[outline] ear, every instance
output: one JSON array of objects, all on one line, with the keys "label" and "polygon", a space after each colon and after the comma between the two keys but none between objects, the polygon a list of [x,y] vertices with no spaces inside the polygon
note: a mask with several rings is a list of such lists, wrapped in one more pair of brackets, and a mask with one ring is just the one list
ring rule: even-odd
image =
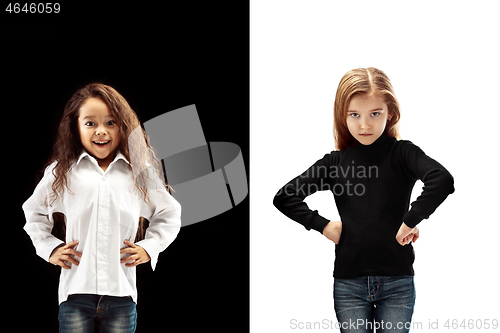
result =
[{"label": "ear", "polygon": [[387,122],[390,122],[394,114],[391,112],[390,112],[387,119]]}]

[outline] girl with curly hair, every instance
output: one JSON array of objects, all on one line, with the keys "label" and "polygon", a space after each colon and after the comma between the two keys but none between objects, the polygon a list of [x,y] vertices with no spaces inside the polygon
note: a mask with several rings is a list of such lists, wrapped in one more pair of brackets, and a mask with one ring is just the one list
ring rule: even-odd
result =
[{"label": "girl with curly hair", "polygon": [[[136,114],[122,96],[112,87],[102,84],[90,84],[78,90],[66,104],[51,158],[47,164],[44,175],[31,196],[22,206],[26,217],[25,230],[30,237],[38,255],[49,262],[62,267],[59,286],[59,322],[60,332],[93,332],[94,328],[104,332],[134,332],[136,327],[136,309],[137,295],[135,266],[151,261],[154,270],[160,252],[173,242],[180,229],[180,204],[169,194],[160,165]],[[146,229],[145,219],[150,222]]]}]

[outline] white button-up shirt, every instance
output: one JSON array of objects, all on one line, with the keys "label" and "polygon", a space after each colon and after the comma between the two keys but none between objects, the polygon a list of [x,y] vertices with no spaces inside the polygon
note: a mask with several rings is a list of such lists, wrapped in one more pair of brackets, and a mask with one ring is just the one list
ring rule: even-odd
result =
[{"label": "white button-up shirt", "polygon": [[180,205],[165,189],[157,177],[148,186],[149,205],[139,196],[139,192],[134,183],[129,163],[119,151],[104,173],[97,160],[84,151],[70,170],[68,179],[71,192],[66,189],[52,205],[45,205],[46,196],[52,192],[51,186],[55,178],[52,173],[55,163],[48,167],[33,194],[22,206],[26,217],[25,231],[29,234],[38,255],[48,261],[53,250],[63,242],[50,234],[54,223],[52,214],[59,211],[66,216],[66,242],[80,241],[74,249],[82,253],[78,266],[69,264],[71,269],[62,269],[59,286],[59,303],[64,302],[70,294],[83,293],[114,296],[130,296],[137,303],[136,274],[136,267],[127,267],[119,261],[130,254],[120,254],[120,249],[127,247],[123,240],[135,241],[140,216],[146,217],[150,223],[143,240],[135,243],[145,249],[151,258],[151,265],[154,270],[160,252],[167,248],[176,237],[181,227],[180,214]]}]

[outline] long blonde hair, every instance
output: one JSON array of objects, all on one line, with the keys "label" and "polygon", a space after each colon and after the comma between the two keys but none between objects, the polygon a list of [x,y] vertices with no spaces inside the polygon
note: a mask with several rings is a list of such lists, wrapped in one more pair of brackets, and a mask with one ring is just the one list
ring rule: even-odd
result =
[{"label": "long blonde hair", "polygon": [[347,126],[347,109],[353,96],[357,94],[366,94],[373,93],[384,97],[386,103],[391,117],[386,126],[384,133],[393,138],[400,139],[399,131],[400,109],[399,104],[396,98],[391,82],[384,72],[371,66],[370,68],[362,68],[354,69],[346,73],[342,78],[337,89],[334,106],[334,134],[337,150],[344,150],[356,144],[356,140],[350,133]]}]

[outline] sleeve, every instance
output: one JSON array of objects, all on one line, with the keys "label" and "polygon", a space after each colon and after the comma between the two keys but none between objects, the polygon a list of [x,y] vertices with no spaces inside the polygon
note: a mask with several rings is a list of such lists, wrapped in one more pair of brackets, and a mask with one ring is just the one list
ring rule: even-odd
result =
[{"label": "sleeve", "polygon": [[332,187],[330,183],[332,179],[328,177],[330,168],[335,165],[338,158],[338,152],[334,152],[327,154],[303,173],[290,181],[279,190],[275,196],[273,202],[274,206],[285,215],[291,219],[303,225],[308,230],[313,229],[321,233],[330,220],[318,214],[318,210],[311,210],[304,201],[306,197],[318,191],[331,190]]},{"label": "sleeve", "polygon": [[141,214],[151,222],[146,230],[144,239],[135,244],[144,248],[151,258],[151,266],[154,271],[160,252],[164,251],[175,239],[180,230],[181,224],[181,207],[178,201],[173,198],[160,183],[158,178],[157,187],[149,186],[148,193],[149,205],[144,204]]},{"label": "sleeve", "polygon": [[448,196],[454,192],[454,179],[447,169],[439,163],[425,154],[419,147],[408,141],[405,141],[401,151],[403,165],[410,176],[416,179],[420,179],[424,184],[423,190],[421,194],[415,201],[411,203],[411,208],[404,216],[403,221],[408,227],[413,228],[424,219],[427,219]]},{"label": "sleeve", "polygon": [[45,260],[48,261],[53,250],[57,247],[64,243],[62,241],[51,234],[54,222],[52,216],[55,208],[45,203],[48,194],[52,192],[51,188],[54,178],[51,171],[55,165],[55,163],[47,168],[42,179],[36,187],[32,195],[22,206],[25,215],[26,221],[24,229],[31,239],[38,255]]}]

